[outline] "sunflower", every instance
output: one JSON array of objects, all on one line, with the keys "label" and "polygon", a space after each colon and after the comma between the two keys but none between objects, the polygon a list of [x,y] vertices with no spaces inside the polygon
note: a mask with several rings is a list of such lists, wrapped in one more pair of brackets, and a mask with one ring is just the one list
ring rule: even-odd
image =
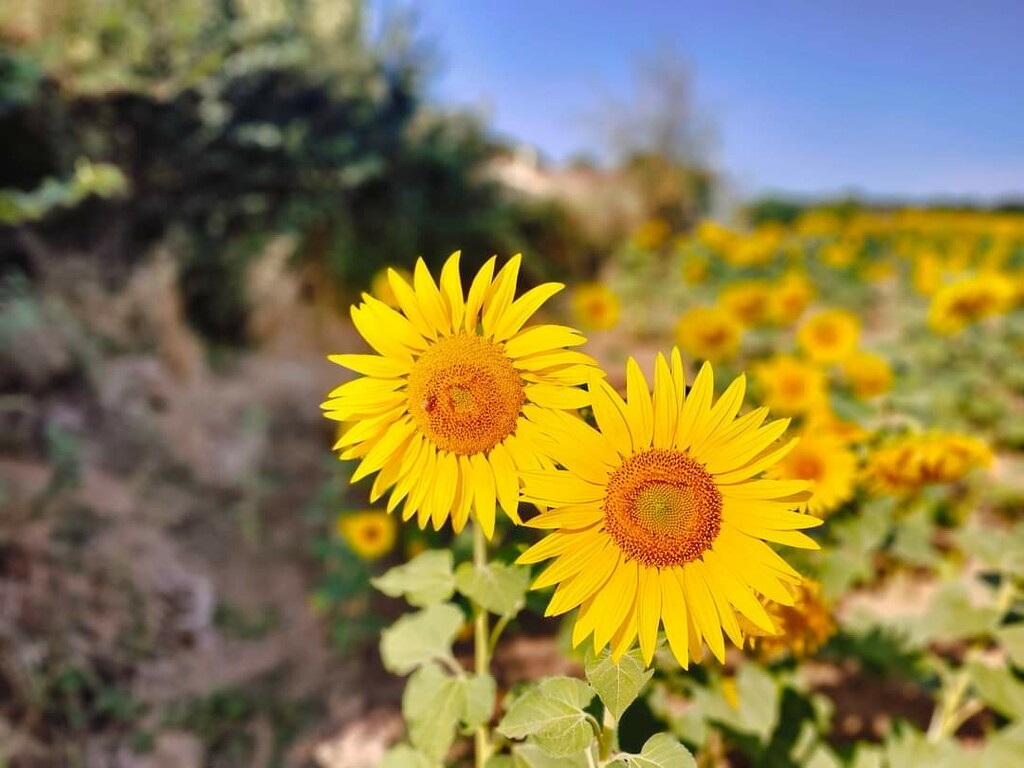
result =
[{"label": "sunflower", "polygon": [[911,435],[896,440],[878,449],[869,457],[865,471],[867,478],[878,491],[885,493],[910,493],[925,485],[957,482],[973,469],[991,464],[993,456],[990,448],[981,441],[965,435],[933,432],[919,435]]},{"label": "sunflower", "polygon": [[788,325],[797,321],[809,305],[814,297],[814,289],[807,277],[797,271],[791,271],[782,278],[774,288],[771,294],[770,314],[773,321],[781,325]]},{"label": "sunflower", "polygon": [[833,309],[819,312],[802,324],[797,333],[798,342],[811,360],[825,365],[842,361],[856,351],[860,333],[860,325],[856,316],[844,310]]},{"label": "sunflower", "polygon": [[1007,312],[1013,304],[1015,289],[1011,280],[1001,274],[989,272],[959,280],[943,287],[936,292],[929,308],[928,321],[931,328],[940,334],[953,335],[959,333],[967,326],[985,318]]},{"label": "sunflower", "polygon": [[573,289],[572,302],[573,317],[578,324],[588,329],[595,330],[605,330],[613,328],[618,324],[621,312],[621,306],[618,298],[612,290],[602,283],[595,282],[578,285]]},{"label": "sunflower", "polygon": [[861,399],[870,399],[886,393],[891,388],[893,379],[893,372],[888,360],[876,354],[865,352],[858,352],[846,359],[842,365],[845,376],[856,396]]},{"label": "sunflower", "polygon": [[799,414],[823,407],[827,402],[827,382],[824,372],[816,366],[792,356],[779,355],[754,367],[754,374],[764,391],[764,395],[767,405],[774,410],[788,414]]},{"label": "sunflower", "polygon": [[359,557],[369,561],[376,560],[391,551],[397,538],[397,527],[393,518],[385,512],[374,510],[367,510],[362,512],[339,515],[336,521],[336,531]]},{"label": "sunflower", "polygon": [[763,280],[750,280],[735,283],[722,291],[719,298],[720,305],[742,324],[748,327],[756,327],[765,322],[769,314],[772,291],[771,284]]},{"label": "sunflower", "polygon": [[771,604],[766,607],[779,632],[773,635],[764,634],[753,626],[749,626],[751,644],[759,656],[767,660],[774,660],[787,653],[797,658],[804,658],[814,653],[835,633],[836,625],[828,605],[822,599],[820,584],[806,579],[794,589],[794,605]]},{"label": "sunflower", "polygon": [[719,307],[695,307],[686,311],[679,319],[675,327],[675,337],[681,348],[694,357],[707,359],[715,361],[726,360],[736,355],[739,349],[742,335],[742,327],[730,313]]},{"label": "sunflower", "polygon": [[855,422],[842,419],[832,411],[826,401],[819,406],[814,408],[805,415],[804,429],[807,433],[826,434],[835,438],[847,445],[855,445],[864,442],[871,433]]},{"label": "sunflower", "polygon": [[404,499],[403,520],[416,516],[421,529],[430,521],[438,530],[450,514],[455,531],[462,530],[472,512],[489,538],[494,532],[496,499],[508,516],[518,523],[518,470],[540,468],[544,461],[536,443],[538,434],[530,415],[547,409],[575,409],[588,403],[587,392],[577,387],[597,371],[590,357],[564,348],[585,342],[573,328],[551,325],[522,328],[542,304],[564,286],[554,283],[542,284],[513,301],[521,258],[516,255],[494,276],[494,257],[481,268],[464,297],[457,253],[445,262],[438,288],[421,258],[416,264],[412,287],[395,270],[388,273],[401,312],[368,295],[351,312],[355,327],[378,354],[333,354],[329,360],[364,375],[337,387],[322,406],[328,419],[351,423],[334,446],[342,459],[362,458],[352,477],[353,482],[379,471],[370,493],[373,502],[393,486],[386,509],[390,512]]},{"label": "sunflower", "polygon": [[818,517],[823,517],[840,506],[853,496],[857,472],[857,458],[851,449],[836,435],[805,430],[798,445],[766,475],[776,479],[798,479],[810,482],[813,495],[802,507]]},{"label": "sunflower", "polygon": [[790,510],[806,497],[807,482],[758,479],[792,449],[794,442],[778,443],[788,425],[787,418],[763,424],[768,411],[763,407],[737,419],[745,389],[745,377],[737,378],[714,405],[712,368],[705,362],[688,393],[679,352],[674,349],[669,363],[660,353],[655,362],[653,399],[641,369],[631,357],[627,362],[625,402],[603,379],[591,378],[589,387],[597,429],[565,414],[546,413],[542,427],[553,439],[547,443],[551,458],[563,468],[524,472],[523,498],[545,509],[526,525],[553,532],[519,556],[520,564],[556,559],[532,585],[536,589],[558,584],[546,613],[555,616],[580,607],[572,635],[575,646],[592,634],[595,652],[610,644],[616,661],[638,639],[646,664],[653,658],[659,627],[663,623],[672,653],[683,667],[701,659],[703,642],[720,661],[724,658],[723,631],[739,647],[743,642],[737,612],[768,633],[775,630],[757,594],[792,605],[793,597],[785,585],[799,583],[801,577],[765,541],[813,549],[818,545],[799,530],[819,525],[819,519]]}]

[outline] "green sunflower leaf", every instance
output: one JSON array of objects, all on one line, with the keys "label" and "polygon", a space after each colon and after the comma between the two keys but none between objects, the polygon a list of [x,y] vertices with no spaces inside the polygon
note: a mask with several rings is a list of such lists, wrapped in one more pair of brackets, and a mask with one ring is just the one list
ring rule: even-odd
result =
[{"label": "green sunflower leaf", "polygon": [[434,663],[426,663],[411,675],[403,694],[402,711],[408,726],[409,738],[413,745],[435,763],[441,761],[454,741],[456,728],[465,705],[465,688],[460,680],[447,674],[441,667]]},{"label": "green sunflower leaf", "polygon": [[459,566],[455,573],[455,585],[458,591],[491,613],[502,616],[514,616],[523,608],[530,577],[529,569],[492,561],[482,568],[467,562]]},{"label": "green sunflower leaf", "polygon": [[427,550],[403,565],[394,567],[379,577],[371,579],[373,586],[390,597],[404,597],[412,606],[423,607],[447,601],[455,591],[455,578],[453,574],[453,558],[450,550]]},{"label": "green sunflower leaf", "polygon": [[464,689],[464,704],[460,717],[465,727],[470,730],[474,729],[490,721],[494,712],[497,689],[496,681],[492,676],[485,674],[469,677],[461,682]]},{"label": "green sunflower leaf", "polygon": [[515,747],[513,754],[513,768],[588,768],[585,750],[573,756],[553,757],[536,744],[526,743]]},{"label": "green sunflower leaf", "polygon": [[593,699],[594,693],[587,683],[573,678],[557,677],[542,680],[537,688],[529,691],[512,703],[497,729],[503,735],[511,739],[531,738],[534,743],[549,755],[555,757],[569,757],[579,754],[591,744],[595,736],[591,717],[582,709]]},{"label": "green sunflower leaf", "polygon": [[400,618],[390,628],[383,630],[380,647],[383,664],[387,670],[397,674],[406,674],[423,664],[435,659],[450,657],[452,644],[464,622],[464,615],[456,606],[449,604],[431,606]]},{"label": "green sunflower leaf", "polygon": [[1024,669],[1024,623],[1019,623],[1013,625],[1002,627],[995,633],[999,644],[1004,648],[1012,663],[1018,667]]},{"label": "green sunflower leaf", "polygon": [[980,699],[997,712],[1012,719],[1024,719],[1024,683],[1019,682],[1011,671],[1006,667],[991,667],[979,662],[973,662],[968,665],[972,681]]},{"label": "green sunflower leaf", "polygon": [[658,733],[647,740],[639,754],[633,754],[621,755],[617,761],[612,764],[630,768],[696,768],[696,761],[689,751],[670,735],[665,733]]},{"label": "green sunflower leaf", "polygon": [[638,696],[646,683],[650,680],[655,671],[645,669],[642,656],[638,649],[634,649],[623,655],[618,664],[613,662],[609,650],[605,649],[596,657],[592,654],[588,654],[585,667],[587,679],[612,715],[618,720]]},{"label": "green sunflower leaf", "polygon": [[436,763],[432,761],[425,755],[407,744],[398,744],[390,749],[383,756],[380,763],[380,768],[436,768]]}]

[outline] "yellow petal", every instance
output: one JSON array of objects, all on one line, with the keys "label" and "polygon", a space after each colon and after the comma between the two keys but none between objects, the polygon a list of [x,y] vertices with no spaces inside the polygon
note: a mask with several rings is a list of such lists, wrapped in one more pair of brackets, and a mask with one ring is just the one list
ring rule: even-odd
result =
[{"label": "yellow petal", "polygon": [[390,358],[367,354],[334,354],[328,356],[328,360],[333,363],[364,375],[380,378],[395,378],[407,375],[412,367],[408,361],[395,360]]},{"label": "yellow petal", "polygon": [[451,327],[441,295],[423,259],[418,257],[414,270],[414,287],[421,313],[431,325],[443,333],[447,333]]},{"label": "yellow petal", "polygon": [[653,416],[654,424],[652,445],[656,448],[671,449],[675,436],[679,406],[676,396],[676,391],[669,365],[662,354],[658,353],[655,364],[653,404]]},{"label": "yellow petal", "polygon": [[682,567],[683,585],[690,611],[696,627],[704,638],[713,654],[720,662],[724,662],[724,642],[715,607],[704,579],[700,561],[692,561]]},{"label": "yellow petal", "polygon": [[560,507],[556,509],[544,512],[525,522],[526,527],[540,529],[581,529],[589,527],[604,519],[604,512],[595,503],[586,505],[577,505]]},{"label": "yellow petal", "polygon": [[460,258],[460,252],[456,251],[449,258],[443,266],[440,279],[441,293],[448,310],[451,322],[451,328],[458,330],[462,325],[465,307],[459,264]]},{"label": "yellow petal", "polygon": [[705,362],[701,368],[694,382],[692,389],[686,397],[678,422],[675,439],[675,448],[684,449],[689,446],[695,429],[699,422],[705,418],[711,404],[713,392],[713,373],[710,364]]},{"label": "yellow petal", "polygon": [[604,589],[595,598],[594,609],[599,611],[594,631],[595,648],[599,650],[607,645],[620,626],[628,620],[628,614],[633,611],[638,582],[638,567],[636,561],[626,559],[620,554],[616,566]]},{"label": "yellow petal", "polygon": [[639,572],[639,589],[637,597],[637,622],[640,648],[646,665],[650,666],[657,644],[658,629],[661,620],[662,602],[659,573],[657,568],[640,567]]},{"label": "yellow petal", "polygon": [[620,397],[606,381],[594,375],[588,383],[593,411],[600,431],[610,439],[613,446],[621,454],[625,456],[633,454],[632,438],[626,415],[626,407]]},{"label": "yellow petal", "polygon": [[424,338],[433,340],[437,338],[439,329],[427,320],[421,311],[419,303],[414,290],[396,270],[389,269],[387,275],[393,292],[403,313],[417,330]]},{"label": "yellow petal", "polygon": [[590,396],[586,390],[574,387],[567,387],[550,384],[531,384],[524,388],[525,395],[532,402],[543,407],[564,410],[572,410],[584,407],[590,404]]},{"label": "yellow petal", "polygon": [[491,257],[481,268],[473,279],[466,299],[464,321],[464,328],[474,334],[478,329],[480,312],[486,295],[490,288],[496,262],[496,257]]},{"label": "yellow petal", "polygon": [[512,360],[535,354],[583,344],[586,340],[579,332],[570,327],[558,325],[541,325],[528,328],[518,333],[505,343],[505,352]]},{"label": "yellow petal", "polygon": [[645,377],[635,359],[631,357],[627,360],[626,370],[627,388],[626,409],[627,419],[630,429],[634,452],[651,447],[654,427],[653,410],[650,391]]},{"label": "yellow petal", "polygon": [[[545,612],[545,616],[556,616],[571,610],[599,591],[607,581],[616,564],[615,558],[603,555],[603,551],[610,546],[607,537],[596,534],[593,538],[599,548],[592,554],[593,560],[591,565],[559,584]],[[578,546],[585,546],[586,542],[581,542]]]},{"label": "yellow petal", "polygon": [[354,325],[359,333],[373,349],[383,356],[404,362],[409,362],[412,358],[412,352],[393,336],[389,335],[386,328],[378,324],[376,318],[365,306],[359,307],[353,305],[350,311],[350,315]]},{"label": "yellow petal", "polygon": [[476,518],[482,528],[486,538],[490,539],[493,535],[495,524],[496,492],[493,473],[490,464],[482,454],[473,454],[469,458],[472,469],[472,481],[474,492],[474,505]]},{"label": "yellow petal", "polygon": [[520,330],[525,323],[546,301],[565,287],[562,283],[544,283],[530,290],[514,301],[509,308],[500,318],[494,330],[494,337],[496,341],[503,341],[510,338]]},{"label": "yellow petal", "polygon": [[682,585],[682,575],[679,568],[660,570],[659,577],[662,595],[662,616],[667,638],[674,657],[684,669],[688,669],[690,657],[689,648],[688,614],[686,601]]},{"label": "yellow petal", "polygon": [[589,483],[564,471],[544,471],[522,472],[523,488],[523,498],[549,506],[561,506],[565,505],[600,502],[605,498],[605,487]]},{"label": "yellow petal", "polygon": [[494,475],[498,501],[505,512],[515,524],[521,525],[522,521],[518,513],[519,489],[519,475],[511,458],[502,444],[496,444],[487,457]]},{"label": "yellow petal", "polygon": [[522,256],[517,254],[511,258],[499,272],[485,296],[483,313],[481,322],[484,336],[489,338],[493,336],[499,321],[507,311],[514,296]]}]

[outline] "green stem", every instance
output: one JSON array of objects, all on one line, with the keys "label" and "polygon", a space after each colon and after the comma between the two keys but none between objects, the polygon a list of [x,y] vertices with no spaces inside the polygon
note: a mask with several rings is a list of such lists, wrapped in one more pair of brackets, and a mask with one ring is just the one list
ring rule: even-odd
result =
[{"label": "green stem", "polygon": [[602,761],[608,761],[611,754],[618,750],[617,737],[617,723],[614,716],[605,706],[603,717],[603,725],[600,732],[599,743],[600,757]]},{"label": "green stem", "polygon": [[496,648],[501,635],[513,617],[507,615],[499,618],[495,625],[491,631],[488,645],[489,651],[492,655]]},{"label": "green stem", "polygon": [[[490,674],[490,648],[488,632],[488,617],[486,609],[474,602],[474,649],[475,671],[477,675]],[[486,723],[478,727],[475,734],[475,768],[484,768],[491,751],[489,727]],[[487,561],[487,542],[481,526],[473,520],[473,556],[475,568],[486,569]]]},{"label": "green stem", "polygon": [[961,706],[962,699],[967,690],[970,680],[968,670],[961,670],[954,677],[948,689],[934,712],[927,734],[927,738],[930,743],[937,743],[950,734],[961,724],[956,722],[956,715]]}]

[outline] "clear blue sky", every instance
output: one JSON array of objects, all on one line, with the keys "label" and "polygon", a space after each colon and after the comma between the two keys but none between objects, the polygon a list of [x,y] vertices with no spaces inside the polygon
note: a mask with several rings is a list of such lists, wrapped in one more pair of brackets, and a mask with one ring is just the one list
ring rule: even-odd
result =
[{"label": "clear blue sky", "polygon": [[535,145],[557,161],[581,150],[598,150],[596,134],[585,118],[613,94],[623,98],[631,91],[636,60],[668,47],[691,65],[698,106],[717,136],[714,160],[745,194],[773,190],[811,194],[856,189],[876,195],[995,195],[1024,192],[1024,0],[914,0],[764,0],[760,2],[636,2],[412,0],[422,31],[437,47],[441,63],[432,91],[444,103],[485,108],[492,126],[501,133]]}]

